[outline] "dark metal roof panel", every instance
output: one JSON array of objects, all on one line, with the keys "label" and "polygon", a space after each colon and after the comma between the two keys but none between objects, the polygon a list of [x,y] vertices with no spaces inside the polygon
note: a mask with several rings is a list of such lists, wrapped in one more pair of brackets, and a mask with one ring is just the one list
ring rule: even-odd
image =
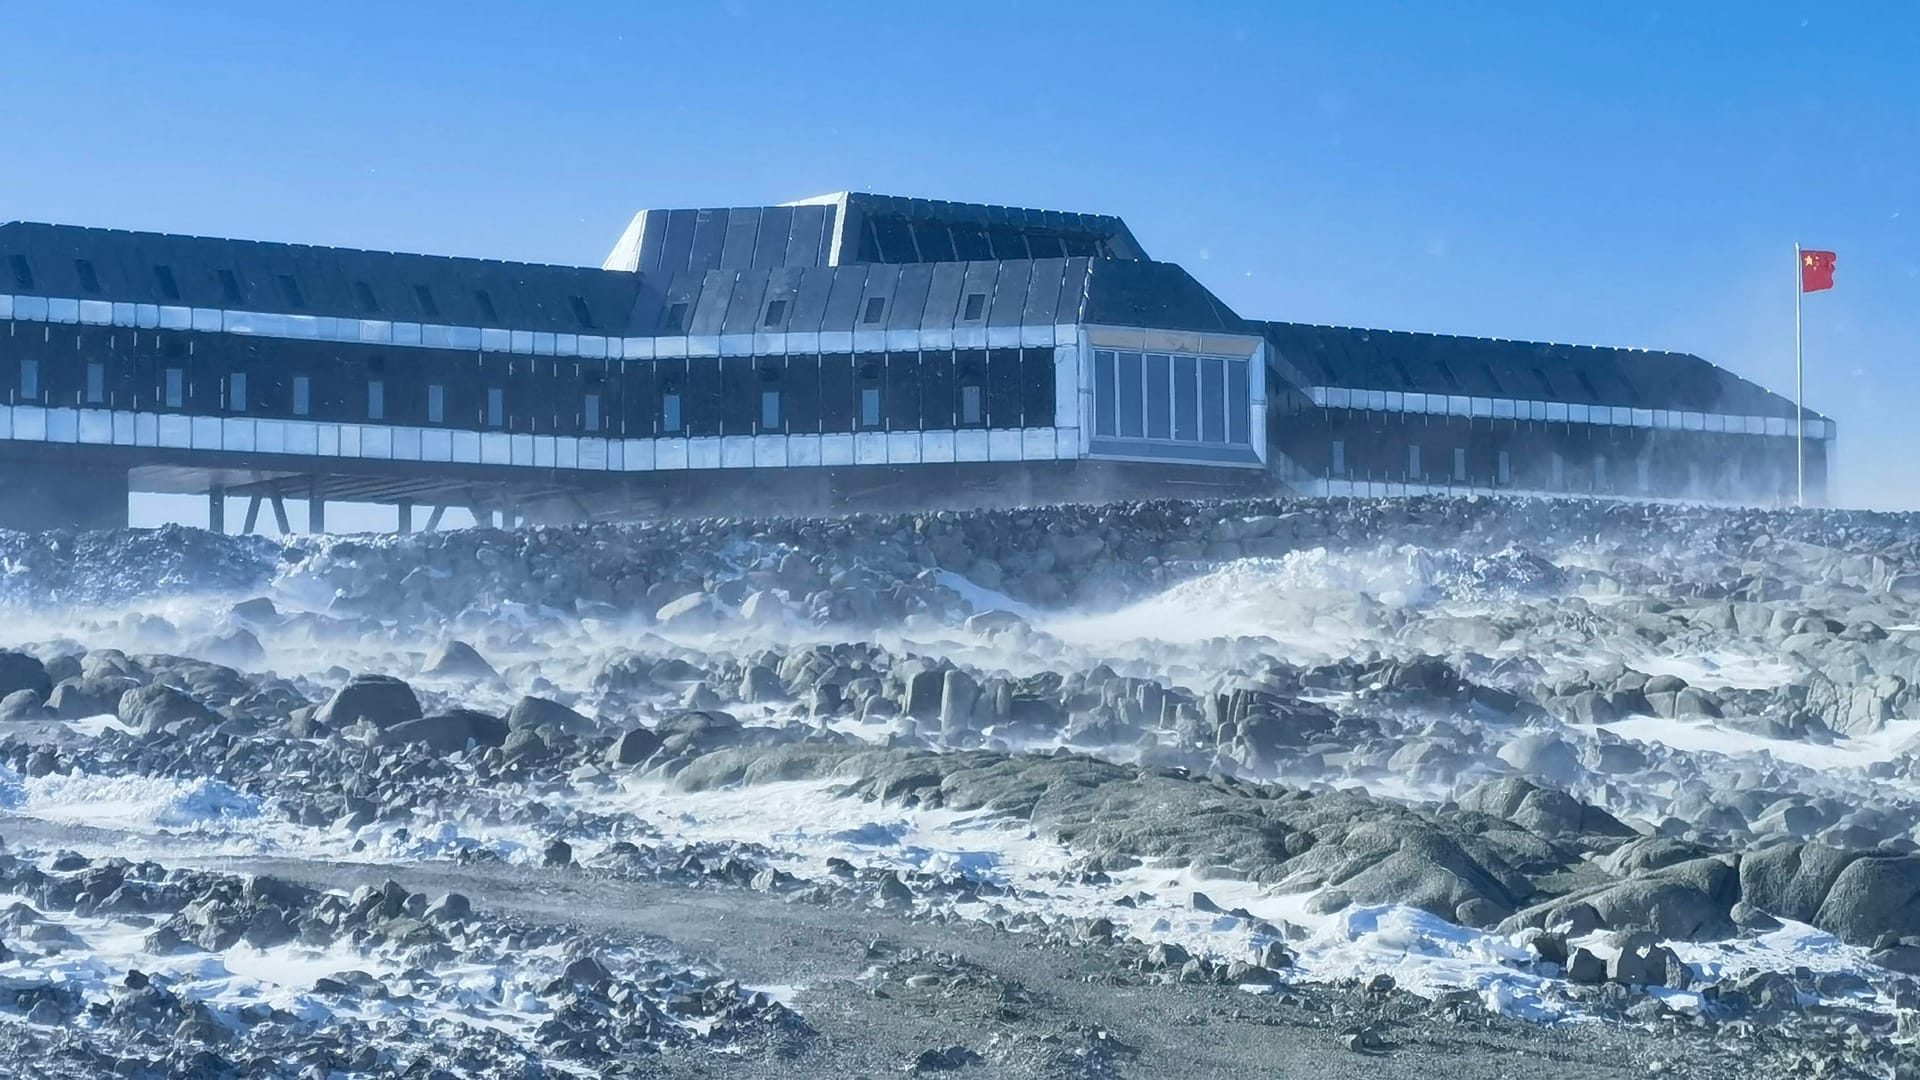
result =
[{"label": "dark metal roof panel", "polygon": [[920,324],[923,329],[949,329],[955,324],[968,265],[955,262],[933,264],[929,285],[929,289]]},{"label": "dark metal roof panel", "polygon": [[822,269],[832,274],[831,290],[819,329],[823,332],[849,332],[853,330],[860,311],[868,272],[876,268],[863,264]]},{"label": "dark metal roof panel", "polygon": [[722,332],[729,303],[738,275],[731,271],[714,270],[706,273],[699,288],[699,294],[690,314],[688,334],[694,336],[716,335]]},{"label": "dark metal roof panel", "polygon": [[1026,261],[1003,261],[999,263],[995,289],[988,305],[987,325],[1004,326],[1021,326],[1033,264]]},{"label": "dark metal roof panel", "polygon": [[675,210],[668,212],[659,268],[660,272],[673,276],[688,272],[691,265],[690,258],[698,212],[691,210]]},{"label": "dark metal roof panel", "polygon": [[[766,280],[761,302],[762,317],[755,325],[755,329],[769,332],[785,332],[793,329],[793,321],[796,311],[799,287],[806,268],[777,266],[766,271]],[[768,325],[764,318],[764,314],[774,302],[785,300],[785,308],[781,318]]]},{"label": "dark metal roof panel", "polygon": [[800,273],[787,326],[789,333],[808,333],[820,331],[823,327],[823,319],[828,308],[828,301],[837,277],[836,268],[815,266],[798,268]]},{"label": "dark metal roof panel", "polygon": [[729,215],[726,209],[706,209],[696,211],[687,266],[690,271],[703,272],[719,268],[719,258],[725,239]]},{"label": "dark metal roof panel", "polygon": [[738,273],[736,282],[733,286],[721,332],[727,334],[751,334],[760,329],[770,271],[746,270]]},{"label": "dark metal roof panel", "polygon": [[1206,332],[1248,332],[1248,325],[1181,268],[1173,264],[1111,259],[1095,260],[1089,286],[1085,322],[1098,324]]},{"label": "dark metal roof panel", "polygon": [[1782,417],[1792,416],[1793,403],[1697,356],[1682,353],[1516,341],[1267,322],[1261,327],[1271,346],[1310,379],[1322,385],[1425,393],[1538,400],[1639,409],[1662,409]]},{"label": "dark metal roof panel", "polygon": [[639,281],[629,312],[624,336],[641,337],[654,335],[661,325],[667,302],[667,296],[672,280],[661,274],[643,275],[635,274]]},{"label": "dark metal roof panel", "polygon": [[1032,263],[1031,278],[1022,319],[1024,325],[1057,325],[1057,314],[1067,262],[1065,258],[1040,260]]},{"label": "dark metal roof panel", "polygon": [[[891,308],[900,273],[900,267],[889,265],[874,265],[868,267],[860,304],[855,316],[854,330],[883,330],[887,324],[887,315]],[[880,319],[878,323],[868,323],[865,317],[872,300],[877,298],[883,301]]]},{"label": "dark metal roof panel", "polygon": [[795,207],[766,207],[759,211],[758,229],[751,264],[752,268],[767,270],[786,265],[786,251],[790,239]]},{"label": "dark metal roof panel", "polygon": [[1056,309],[1057,324],[1077,324],[1083,322],[1086,301],[1094,260],[1085,256],[1066,259],[1061,296]]},{"label": "dark metal roof panel", "polygon": [[[37,276],[46,294],[165,305],[271,311],[463,325],[500,324],[529,329],[581,330],[570,298],[578,296],[600,323],[631,306],[639,276],[591,269],[309,246],[42,225],[14,225],[0,230],[0,250],[35,252],[48,269]],[[86,289],[75,261],[84,258],[91,263],[101,289],[96,294]],[[500,318],[484,319],[472,290],[488,289]],[[377,313],[363,310],[356,285],[364,282],[380,304]],[[416,286],[429,288],[439,315],[423,311]],[[166,267],[176,295],[164,292],[156,267]],[[300,301],[296,304],[280,278],[293,277]],[[240,299],[230,296],[221,272],[229,273]]]},{"label": "dark metal roof panel", "polygon": [[662,269],[669,214],[660,212],[649,212],[644,220],[636,270],[642,274],[659,273]]},{"label": "dark metal roof panel", "polygon": [[825,265],[824,253],[831,229],[831,208],[823,205],[806,205],[794,207],[784,259],[786,265],[806,267]]},{"label": "dark metal roof panel", "polygon": [[753,268],[753,257],[760,224],[761,208],[736,208],[726,212],[726,229],[718,264],[719,268],[734,270],[747,270]]},{"label": "dark metal roof panel", "polygon": [[888,329],[906,330],[919,328],[926,308],[933,272],[932,264],[919,263],[901,266],[886,319]]},{"label": "dark metal roof panel", "polygon": [[[987,323],[987,314],[993,303],[999,268],[997,263],[983,260],[966,263],[965,279],[962,286],[961,305],[955,315],[956,325],[983,326]],[[970,320],[964,318],[966,296],[978,294],[984,297],[979,318]]]}]

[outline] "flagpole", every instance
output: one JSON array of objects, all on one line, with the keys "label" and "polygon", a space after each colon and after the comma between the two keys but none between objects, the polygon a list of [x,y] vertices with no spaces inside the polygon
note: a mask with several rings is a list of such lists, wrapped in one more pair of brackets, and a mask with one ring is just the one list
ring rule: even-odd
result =
[{"label": "flagpole", "polygon": [[1797,505],[1805,507],[1803,370],[1802,302],[1804,290],[1804,269],[1802,265],[1802,246],[1795,242],[1795,291],[1796,405],[1795,445],[1796,449],[1796,489]]}]

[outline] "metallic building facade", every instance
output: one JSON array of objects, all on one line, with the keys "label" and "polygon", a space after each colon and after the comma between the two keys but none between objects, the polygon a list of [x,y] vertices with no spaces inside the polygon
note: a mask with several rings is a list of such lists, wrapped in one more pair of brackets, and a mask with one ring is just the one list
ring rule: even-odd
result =
[{"label": "metallic building facade", "polygon": [[[330,499],[446,507],[538,520],[629,518],[664,512],[786,511],[1276,490],[1511,489],[1731,498],[1770,497],[1792,405],[1695,357],[1390,334],[1243,320],[1177,265],[1151,261],[1122,221],[1111,217],[845,193],[778,207],[640,212],[599,270],[19,223],[0,225],[0,526],[37,527],[123,523],[129,490],[252,496],[284,517],[283,499],[307,498],[318,521]],[[1831,424],[1813,416],[1808,455],[1822,477]]]}]

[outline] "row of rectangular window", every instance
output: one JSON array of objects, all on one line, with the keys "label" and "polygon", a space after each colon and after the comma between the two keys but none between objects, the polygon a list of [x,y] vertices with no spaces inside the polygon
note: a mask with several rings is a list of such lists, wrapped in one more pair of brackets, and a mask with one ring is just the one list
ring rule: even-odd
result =
[{"label": "row of rectangular window", "polygon": [[[1791,434],[1791,417],[1768,417],[1557,402],[1326,387],[1312,387],[1307,394],[1316,406],[1369,411],[1547,422],[1586,423],[1613,426],[1773,435]],[[1807,435],[1818,439],[1832,434],[1827,423],[1815,418],[1807,422]]]},{"label": "row of rectangular window", "polygon": [[[0,294],[0,319],[247,335],[295,340],[315,340],[597,359],[649,359],[657,352],[653,337],[624,337],[345,317],[323,316]],[[686,336],[689,304],[678,301],[668,306],[658,336],[673,339]],[[859,322],[862,327],[883,326],[885,297],[872,297]],[[966,296],[960,321],[974,321],[984,312],[985,293]],[[772,328],[787,317],[786,299],[771,300],[761,328]]]},{"label": "row of rectangular window", "polygon": [[1096,349],[1094,356],[1094,387],[1095,435],[1124,438],[1243,445],[1250,441],[1252,365],[1246,359]]},{"label": "row of rectangular window", "polygon": [[[1589,478],[1591,491],[1612,491],[1611,464],[1607,455],[1596,452],[1591,456]],[[1550,451],[1547,457],[1548,473],[1546,485],[1549,490],[1565,490],[1567,486],[1567,463],[1562,454]],[[1410,443],[1406,448],[1405,481],[1413,483],[1429,482],[1432,478],[1422,470],[1422,446]],[[1328,477],[1345,480],[1348,476],[1345,440],[1334,440],[1330,447]],[[1455,447],[1453,451],[1450,483],[1466,485],[1476,478],[1470,474],[1467,449]],[[1652,462],[1647,455],[1636,455],[1634,459],[1636,490],[1645,494],[1653,491]],[[1506,487],[1513,483],[1512,459],[1508,450],[1497,450],[1495,458],[1494,487]],[[1728,461],[1725,468],[1729,482],[1737,485],[1740,478],[1740,462],[1735,459]],[[1688,462],[1690,488],[1699,488],[1698,462]]]},{"label": "row of rectangular window", "polygon": [[[850,356],[678,362],[679,371],[665,371],[658,382],[657,411],[653,424],[662,433],[681,433],[686,425],[682,383],[691,379],[710,404],[715,393],[750,394],[742,365],[752,368],[752,380],[761,384],[753,398],[757,433],[785,429],[790,420],[788,388],[800,395],[800,423],[869,430],[990,426],[996,420],[1009,427],[1053,424],[1052,349],[945,353],[887,354],[858,363]],[[251,395],[247,371],[220,374],[219,408],[231,414],[279,411]],[[174,365],[161,368],[159,402],[166,409],[189,408],[188,369]],[[579,430],[599,434],[607,425],[607,402],[601,389],[580,391]],[[284,384],[289,415],[303,419],[313,415],[312,376],[292,373]],[[365,387],[363,420],[388,421],[386,378],[372,376],[354,380]],[[108,406],[106,363],[86,361],[81,405]],[[17,399],[38,402],[43,395],[41,360],[25,357],[18,362]],[[425,384],[424,412],[428,424],[448,424],[448,383]],[[482,424],[493,429],[508,426],[506,388],[487,386]],[[851,416],[836,423],[822,398],[836,382],[854,395]],[[736,406],[730,426],[737,432],[749,423]],[[609,384],[603,374],[586,375],[596,386]]]}]

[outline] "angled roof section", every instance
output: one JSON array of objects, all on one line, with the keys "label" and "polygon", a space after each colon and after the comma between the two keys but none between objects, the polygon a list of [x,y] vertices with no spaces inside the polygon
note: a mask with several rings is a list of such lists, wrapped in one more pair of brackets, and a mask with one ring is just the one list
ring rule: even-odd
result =
[{"label": "angled roof section", "polygon": [[841,197],[840,262],[897,263],[1064,258],[1142,260],[1147,257],[1122,219],[1112,216],[910,198],[862,193],[847,193]]},{"label": "angled roof section", "polygon": [[1243,320],[1181,267],[1170,263],[1097,259],[1091,261],[1082,319],[1089,324],[1187,331],[1258,334],[1260,325]]},{"label": "angled roof section", "polygon": [[[1107,264],[1086,258],[897,265],[875,264],[723,270],[673,275],[620,275],[639,282],[625,331],[628,336],[705,335],[765,331],[854,333],[929,329],[942,330],[1013,326],[1053,326],[1081,321],[1094,270]],[[1152,309],[1110,291],[1115,306],[1132,302],[1131,311]],[[1218,329],[1217,320],[1208,319],[1191,329]],[[1134,324],[1170,329],[1190,328],[1160,323]]]},{"label": "angled roof section", "polygon": [[1076,258],[1142,260],[1147,257],[1123,221],[1111,216],[845,192],[776,206],[696,209],[651,209],[638,212],[603,264],[604,269],[666,274],[863,264],[902,264]]},{"label": "angled roof section", "polygon": [[15,222],[0,224],[0,291],[47,296],[112,299],[123,302],[591,334],[621,334],[640,288],[634,275],[610,274],[596,269]]},{"label": "angled roof section", "polygon": [[[1679,410],[1756,416],[1793,417],[1794,403],[1695,355],[1673,352],[1505,340],[1278,322],[1257,323],[1272,348],[1314,385],[1405,392],[1552,401],[1643,409]],[[1825,418],[1808,409],[1808,418]]]}]

